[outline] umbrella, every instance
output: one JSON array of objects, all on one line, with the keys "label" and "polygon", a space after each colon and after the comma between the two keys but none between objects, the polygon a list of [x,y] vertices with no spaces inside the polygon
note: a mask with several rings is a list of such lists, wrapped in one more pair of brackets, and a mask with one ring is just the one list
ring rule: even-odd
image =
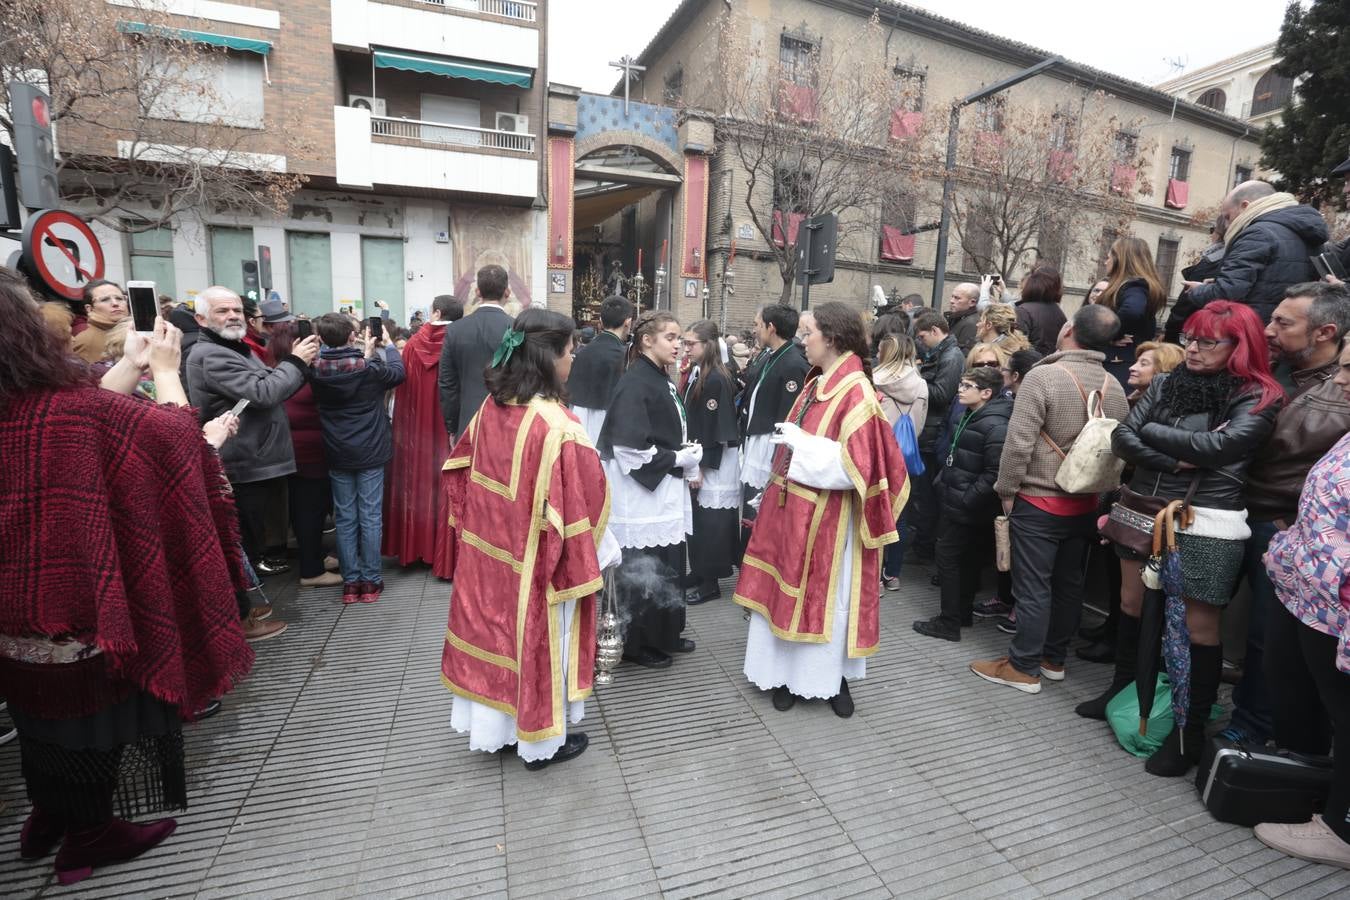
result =
[{"label": "umbrella", "polygon": [[1136,664],[1136,690],[1140,715],[1140,735],[1145,735],[1154,700],[1156,681],[1164,660],[1172,689],[1172,707],[1178,728],[1184,724],[1189,702],[1190,666],[1188,631],[1186,627],[1180,559],[1176,546],[1176,519],[1181,518],[1183,529],[1193,521],[1194,514],[1183,501],[1171,501],[1155,518],[1152,555],[1145,568],[1145,589],[1140,614],[1140,635]]}]

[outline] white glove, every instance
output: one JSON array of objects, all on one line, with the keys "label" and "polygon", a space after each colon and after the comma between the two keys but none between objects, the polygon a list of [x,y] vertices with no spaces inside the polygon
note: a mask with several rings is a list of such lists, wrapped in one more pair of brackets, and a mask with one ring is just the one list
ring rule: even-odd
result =
[{"label": "white glove", "polygon": [[775,430],[770,439],[772,444],[777,445],[785,444],[794,449],[807,434],[796,424],[789,422],[783,422],[775,426]]},{"label": "white glove", "polygon": [[703,449],[700,444],[696,443],[681,448],[675,452],[675,467],[687,470],[692,467],[696,468],[702,459]]},{"label": "white glove", "polygon": [[987,306],[991,299],[991,290],[993,281],[992,276],[988,274],[981,276],[979,302],[980,306]]}]

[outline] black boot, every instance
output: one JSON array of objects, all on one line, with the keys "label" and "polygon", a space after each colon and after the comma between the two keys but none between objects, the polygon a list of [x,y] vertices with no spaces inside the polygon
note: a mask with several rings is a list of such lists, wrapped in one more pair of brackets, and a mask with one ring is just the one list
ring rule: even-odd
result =
[{"label": "black boot", "polygon": [[1079,704],[1075,709],[1076,714],[1086,718],[1104,721],[1106,717],[1106,708],[1111,699],[1122,689],[1134,681],[1136,674],[1136,664],[1140,634],[1140,619],[1122,613],[1117,632],[1113,678],[1105,692],[1096,698]]},{"label": "black boot", "polygon": [[855,708],[846,679],[841,679],[840,692],[830,700],[831,706],[836,715],[842,718],[848,718],[852,716]]},{"label": "black boot", "polygon": [[1191,680],[1189,706],[1186,725],[1182,728],[1174,728],[1162,745],[1146,762],[1145,769],[1151,774],[1162,777],[1182,777],[1200,761],[1204,746],[1206,724],[1217,696],[1222,666],[1222,646],[1205,646],[1192,644],[1190,648],[1191,656]]}]

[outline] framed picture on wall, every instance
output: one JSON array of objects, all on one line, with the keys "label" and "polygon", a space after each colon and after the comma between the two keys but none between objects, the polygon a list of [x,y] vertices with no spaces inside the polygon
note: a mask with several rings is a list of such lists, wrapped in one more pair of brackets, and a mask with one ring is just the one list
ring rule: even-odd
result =
[{"label": "framed picture on wall", "polygon": [[556,294],[563,294],[567,292],[566,281],[566,273],[562,272],[550,272],[550,292]]},{"label": "framed picture on wall", "polygon": [[695,279],[686,279],[684,285],[684,298],[696,298],[698,294],[698,281]]}]

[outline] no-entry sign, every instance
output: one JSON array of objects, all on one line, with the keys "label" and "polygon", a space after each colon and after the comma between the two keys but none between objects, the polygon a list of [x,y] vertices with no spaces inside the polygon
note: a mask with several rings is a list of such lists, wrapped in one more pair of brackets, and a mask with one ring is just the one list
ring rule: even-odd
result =
[{"label": "no-entry sign", "polygon": [[80,300],[85,283],[104,277],[105,260],[100,243],[88,224],[73,214],[59,210],[41,210],[29,217],[21,236],[22,261],[26,270],[55,294],[73,300]]}]

